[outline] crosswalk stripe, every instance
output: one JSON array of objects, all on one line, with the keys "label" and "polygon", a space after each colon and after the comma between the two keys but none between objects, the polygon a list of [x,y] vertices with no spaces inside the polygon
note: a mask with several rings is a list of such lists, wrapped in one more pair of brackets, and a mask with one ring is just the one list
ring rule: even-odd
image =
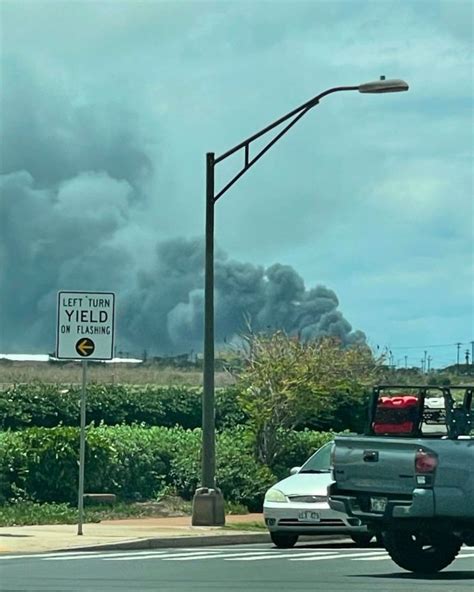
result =
[{"label": "crosswalk stripe", "polygon": [[117,558],[103,559],[106,561],[118,561],[122,560],[127,561],[152,559],[156,557],[161,560],[166,560],[170,558],[175,558],[181,560],[191,557],[198,559],[207,557],[205,556],[213,557],[219,554],[218,550],[214,551],[201,551],[190,553],[189,552],[183,553],[177,553],[163,552],[159,554],[150,554],[139,557],[130,556],[122,558]]},{"label": "crosswalk stripe", "polygon": [[386,555],[381,556],[361,557],[352,559],[355,561],[373,561],[386,560],[391,559],[389,555],[388,554],[384,554]]},{"label": "crosswalk stripe", "polygon": [[336,553],[329,556],[321,557],[305,557],[301,558],[291,559],[289,560],[296,561],[310,561],[326,559],[335,559],[339,558],[350,559],[357,557],[369,557],[371,558],[379,556],[386,553],[384,551],[372,552],[363,552],[347,554],[345,553]]},{"label": "crosswalk stripe", "polygon": [[11,559],[20,559],[31,558],[35,559],[40,558],[54,557],[65,556],[89,556],[93,554],[93,552],[87,552],[81,551],[79,552],[63,552],[41,553],[37,553],[18,555],[10,555],[0,556],[0,560]]},{"label": "crosswalk stripe", "polygon": [[457,559],[469,557],[474,557],[474,553],[463,553],[459,555],[458,554]]},{"label": "crosswalk stripe", "polygon": [[[222,552],[218,553],[199,556],[188,556],[182,557],[170,556],[161,559],[164,561],[189,561],[203,559],[207,559],[228,557],[231,555],[237,556],[243,559],[250,556],[256,556],[256,552],[246,552],[230,553],[232,554]],[[263,555],[269,552],[263,551],[257,553],[259,555]]]},{"label": "crosswalk stripe", "polygon": [[[115,558],[118,560],[123,558],[127,558],[130,554],[130,552],[114,553],[106,552],[101,553],[85,553],[80,555],[76,555],[72,556],[64,555],[54,557],[46,557],[42,559],[45,561],[71,561],[75,560],[88,559],[96,559]],[[146,556],[152,552],[148,551],[145,553],[136,553],[137,559],[142,558]],[[158,556],[166,553],[166,551],[162,551],[154,553],[154,555]]]},{"label": "crosswalk stripe", "polygon": [[288,553],[274,552],[266,553],[256,556],[238,557],[234,557],[223,560],[228,561],[254,561],[270,559],[275,559],[295,557],[306,557],[310,555],[312,556],[316,555],[322,558],[328,555],[331,555],[331,551],[322,552],[320,551],[314,552],[309,551],[302,553],[298,553],[292,552]]}]

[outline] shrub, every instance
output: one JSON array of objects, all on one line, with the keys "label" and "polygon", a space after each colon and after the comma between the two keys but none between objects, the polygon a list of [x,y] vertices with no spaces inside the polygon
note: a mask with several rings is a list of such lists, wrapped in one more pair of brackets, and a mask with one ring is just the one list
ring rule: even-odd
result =
[{"label": "shrub", "polygon": [[[225,499],[243,504],[252,511],[261,510],[265,491],[275,482],[275,477],[269,468],[259,463],[254,456],[252,437],[243,427],[232,430],[226,430],[217,435],[216,444],[216,484],[222,491]],[[200,480],[201,462],[201,430],[194,430],[189,440],[182,439],[176,450],[176,454],[171,462],[171,479],[176,488],[178,493],[186,499],[191,499]]]},{"label": "shrub", "polygon": [[[170,463],[171,451],[170,441],[173,431],[166,428],[148,430],[138,427],[120,426],[116,428],[101,427],[87,430],[86,455],[85,491],[115,493],[123,499],[149,499],[154,497],[166,481]],[[17,432],[7,432],[0,435],[0,479],[2,497],[8,499],[21,495],[39,502],[73,502],[77,499],[78,483],[79,429],[70,427],[32,428]]]},{"label": "shrub", "polygon": [[[87,429],[86,450],[85,492],[114,492],[121,500],[142,500],[156,498],[163,489],[172,490],[185,499],[191,499],[200,480],[201,466],[201,429],[187,430],[179,428],[128,426],[93,426]],[[20,431],[0,433],[0,501],[26,499],[41,502],[62,502],[75,503],[77,499],[78,479],[79,432],[77,428],[63,426],[51,428],[31,428]],[[252,510],[261,509],[264,491],[280,478],[287,476],[291,466],[301,463],[316,449],[333,435],[308,431],[290,433],[282,431],[278,434],[281,449],[272,467],[264,466],[256,459],[253,435],[244,426],[219,432],[216,443],[217,483],[227,501],[243,504]]]},{"label": "shrub", "polygon": [[[86,408],[88,422],[93,422],[97,425],[140,424],[171,427],[179,425],[187,429],[193,429],[201,425],[202,389],[197,387],[156,387],[152,386],[138,387],[90,384],[87,388]],[[60,425],[79,426],[81,389],[76,386],[45,385],[37,383],[29,385],[16,385],[0,393],[0,429],[21,429],[25,427],[52,427]],[[246,417],[239,405],[235,386],[216,390],[216,424],[218,428],[228,427],[245,422]]]}]

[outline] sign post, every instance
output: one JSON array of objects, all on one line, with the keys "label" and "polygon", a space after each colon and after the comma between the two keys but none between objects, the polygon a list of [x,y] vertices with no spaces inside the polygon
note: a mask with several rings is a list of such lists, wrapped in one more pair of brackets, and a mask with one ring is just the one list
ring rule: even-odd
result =
[{"label": "sign post", "polygon": [[78,535],[83,535],[84,505],[85,449],[86,439],[86,399],[87,365],[88,360],[109,360],[113,358],[114,344],[115,294],[107,292],[82,292],[60,291],[58,295],[57,322],[56,355],[57,359],[80,360],[82,364],[82,380],[80,418],[79,484],[78,489]]},{"label": "sign post", "polygon": [[78,514],[78,535],[83,535],[84,505],[84,486],[85,464],[85,444],[86,434],[85,430],[86,424],[86,384],[87,360],[81,361],[82,367],[82,384],[81,395],[80,418],[80,441],[79,464]]}]

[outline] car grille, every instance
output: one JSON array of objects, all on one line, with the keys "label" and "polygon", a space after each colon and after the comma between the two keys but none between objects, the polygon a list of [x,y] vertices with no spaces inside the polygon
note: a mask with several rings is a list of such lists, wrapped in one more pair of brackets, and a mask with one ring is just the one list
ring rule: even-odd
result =
[{"label": "car grille", "polygon": [[308,503],[327,502],[327,496],[309,495],[291,495],[287,497],[289,498],[290,502],[301,503]]},{"label": "car grille", "polygon": [[278,521],[278,525],[283,527],[286,526],[293,526],[314,528],[321,527],[345,527],[345,523],[342,519],[330,518],[332,519],[322,519],[316,523],[315,522],[311,523],[299,521],[296,519],[281,519]]}]

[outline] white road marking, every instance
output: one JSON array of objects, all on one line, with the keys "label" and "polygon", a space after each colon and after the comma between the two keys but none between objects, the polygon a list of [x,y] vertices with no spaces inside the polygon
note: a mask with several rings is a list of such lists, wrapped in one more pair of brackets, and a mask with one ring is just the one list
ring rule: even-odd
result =
[{"label": "white road marking", "polygon": [[[126,552],[118,553],[102,552],[104,553],[87,553],[79,555],[72,556],[64,555],[59,556],[47,557],[42,560],[47,561],[65,561],[69,560],[92,559],[107,559],[112,560],[112,558],[116,558],[116,560],[122,559],[122,558],[126,559],[130,555],[130,551]],[[153,553],[154,556],[159,556],[167,553],[169,551],[162,551],[154,553],[150,551],[145,552],[135,553],[137,559],[145,557]]]},{"label": "white road marking", "polygon": [[106,561],[118,561],[122,560],[126,561],[141,560],[157,558],[162,560],[166,560],[169,558],[175,558],[181,560],[191,557],[198,559],[207,556],[215,556],[221,553],[217,550],[215,551],[199,551],[191,553],[187,552],[183,553],[184,552],[175,553],[165,552],[158,554],[151,554],[145,555],[138,557],[130,556],[122,558],[117,558],[103,559]]},{"label": "white road marking", "polygon": [[[177,560],[185,561],[216,558],[229,557],[229,552],[215,552],[217,553],[212,554],[197,556],[192,556],[178,557],[175,555],[171,555],[168,557],[162,559],[165,561],[179,561]],[[248,556],[256,556],[264,554],[268,554],[268,551],[262,551],[241,551],[231,552],[230,554],[236,556],[242,557],[244,560]]]},{"label": "white road marking", "polygon": [[359,552],[347,554],[348,553],[336,553],[332,555],[324,557],[306,557],[295,559],[289,559],[292,561],[310,561],[326,559],[336,559],[338,558],[351,559],[355,557],[368,557],[372,559],[374,557],[380,556],[381,554],[385,555],[387,553],[384,551],[369,551],[367,552]]},{"label": "white road marking", "polygon": [[362,557],[352,559],[355,561],[369,561],[373,560],[375,561],[382,560],[386,560],[391,559],[389,555],[388,554],[384,554],[386,555],[375,557],[377,556],[367,557]]},{"label": "white road marking", "polygon": [[224,559],[226,561],[254,561],[270,559],[278,559],[283,558],[298,557],[319,556],[320,558],[324,558],[333,553],[330,551],[308,551],[303,553],[298,553],[292,552],[290,553],[272,552],[271,553],[265,552],[259,556],[235,557]]},{"label": "white road marking", "polygon": [[94,554],[92,552],[86,552],[82,551],[80,552],[58,552],[33,554],[13,555],[8,555],[0,556],[0,560],[10,559],[39,558],[53,557],[66,556],[71,556],[82,555],[86,556]]}]

